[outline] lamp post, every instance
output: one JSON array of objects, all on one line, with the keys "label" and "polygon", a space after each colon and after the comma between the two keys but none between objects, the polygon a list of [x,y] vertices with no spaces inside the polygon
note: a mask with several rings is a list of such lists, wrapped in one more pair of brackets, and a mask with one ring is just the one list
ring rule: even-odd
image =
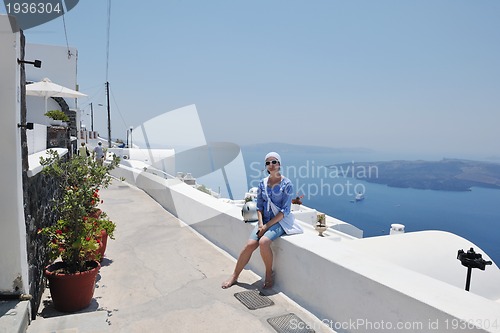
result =
[{"label": "lamp post", "polygon": [[93,104],[91,101],[90,105],[91,109],[91,131],[93,131],[94,130],[93,125],[94,124],[93,117]]},{"label": "lamp post", "polygon": [[[90,103],[91,117],[91,130],[93,133],[94,129],[94,123],[93,106],[93,102]],[[103,104],[99,103],[98,102],[98,106],[103,106]]]},{"label": "lamp post", "polygon": [[[92,125],[91,123],[92,127],[92,131],[94,131],[93,126],[93,122],[94,124],[93,119],[93,111],[92,114]],[[98,106],[102,106],[100,107],[105,106],[101,103],[98,103]]]},{"label": "lamp post", "polygon": [[132,147],[132,134],[133,128],[131,125],[129,129],[130,133],[130,147]]},{"label": "lamp post", "polygon": [[110,148],[112,147],[111,140],[111,126],[110,109],[109,90],[109,83],[107,80],[106,85],[106,89],[107,107],[108,133],[108,148]]}]

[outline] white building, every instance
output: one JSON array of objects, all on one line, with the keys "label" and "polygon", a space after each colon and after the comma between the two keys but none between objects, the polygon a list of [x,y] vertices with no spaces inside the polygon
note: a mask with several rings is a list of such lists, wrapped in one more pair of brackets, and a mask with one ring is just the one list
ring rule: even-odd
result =
[{"label": "white building", "polygon": [[[36,45],[25,46],[23,32],[13,32],[8,16],[0,14],[0,140],[1,144],[0,181],[2,188],[0,207],[2,214],[0,226],[0,298],[1,314],[7,313],[13,321],[21,322],[20,327],[28,324],[31,306],[26,300],[31,298],[30,291],[40,284],[41,272],[33,268],[29,258],[36,254],[28,253],[29,243],[26,239],[36,239],[32,216],[27,219],[25,213],[26,197],[30,195],[25,193],[26,183],[40,171],[39,158],[44,155],[46,150],[48,117],[44,116],[45,110],[45,100],[41,97],[25,96],[24,81],[38,81],[46,77],[59,84],[74,90],[78,88],[76,83],[77,49],[63,47]],[[70,110],[77,110],[77,100],[65,99],[62,103]],[[49,98],[46,109],[61,109],[61,104]],[[31,64],[22,61],[42,60],[42,68],[36,68]],[[76,123],[79,124],[79,112],[76,112]],[[63,148],[58,148],[61,154],[68,151]],[[5,300],[14,300],[11,302],[2,302]],[[22,106],[25,100],[26,107]],[[1,332],[5,327],[0,327]]]}]

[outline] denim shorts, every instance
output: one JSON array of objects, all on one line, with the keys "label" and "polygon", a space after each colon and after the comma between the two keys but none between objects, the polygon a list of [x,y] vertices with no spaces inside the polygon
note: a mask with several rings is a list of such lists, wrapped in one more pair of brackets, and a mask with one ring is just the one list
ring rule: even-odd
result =
[{"label": "denim shorts", "polygon": [[[280,224],[281,223],[277,223],[273,225],[264,233],[263,238],[264,236],[268,238],[272,241],[281,236],[285,233],[283,229]],[[257,233],[258,229],[258,222],[250,235],[249,239],[252,239],[258,241]]]}]

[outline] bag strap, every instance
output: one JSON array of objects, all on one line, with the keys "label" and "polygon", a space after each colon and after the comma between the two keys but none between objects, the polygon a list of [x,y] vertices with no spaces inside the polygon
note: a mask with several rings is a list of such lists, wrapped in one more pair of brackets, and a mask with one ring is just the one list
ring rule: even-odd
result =
[{"label": "bag strap", "polygon": [[269,177],[269,176],[263,180],[264,184],[264,190],[267,200],[268,204],[267,210],[269,210],[269,208],[272,210],[274,215],[276,215],[278,214],[280,210],[278,208],[271,200],[271,199],[268,194],[267,189],[267,185]]}]

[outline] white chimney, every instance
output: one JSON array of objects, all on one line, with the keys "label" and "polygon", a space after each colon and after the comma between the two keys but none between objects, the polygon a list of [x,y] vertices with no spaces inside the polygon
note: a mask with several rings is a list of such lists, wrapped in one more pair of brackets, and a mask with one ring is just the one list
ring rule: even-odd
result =
[{"label": "white chimney", "polygon": [[402,234],[406,231],[404,231],[405,226],[401,224],[391,224],[390,235]]}]

